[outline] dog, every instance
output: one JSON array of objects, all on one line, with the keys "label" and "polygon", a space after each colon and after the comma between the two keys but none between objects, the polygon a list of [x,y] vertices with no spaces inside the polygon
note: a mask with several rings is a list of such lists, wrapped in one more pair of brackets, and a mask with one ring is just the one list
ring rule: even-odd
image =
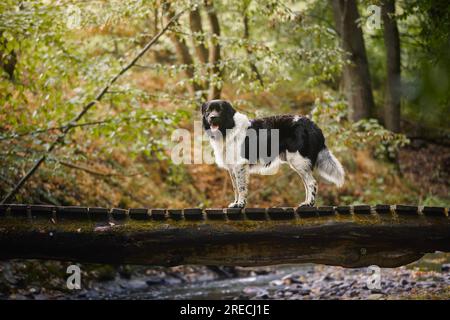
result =
[{"label": "dog", "polygon": [[[226,169],[229,173],[234,191],[234,202],[228,205],[229,208],[244,208],[247,202],[249,176],[254,173],[261,174],[270,174],[276,171],[281,163],[286,163],[300,176],[304,184],[306,196],[304,201],[299,206],[314,206],[318,189],[318,185],[313,175],[313,170],[317,169],[318,174],[327,181],[341,187],[344,183],[345,173],[341,164],[326,146],[322,131],[313,121],[306,117],[294,115],[281,115],[255,119],[250,119],[245,115],[235,110],[229,101],[222,100],[212,100],[202,104],[201,109],[203,127],[207,134],[214,153],[215,163],[221,168]],[[270,151],[270,155],[261,154],[262,149]]]}]

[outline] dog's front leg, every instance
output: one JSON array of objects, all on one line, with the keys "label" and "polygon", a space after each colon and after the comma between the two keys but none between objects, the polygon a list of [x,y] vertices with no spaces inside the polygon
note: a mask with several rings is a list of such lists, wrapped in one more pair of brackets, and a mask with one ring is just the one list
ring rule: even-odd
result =
[{"label": "dog's front leg", "polygon": [[248,193],[249,171],[248,164],[243,164],[245,165],[240,165],[234,168],[233,169],[234,175],[236,180],[235,182],[238,195],[238,197],[237,202],[234,203],[230,205],[230,207],[239,208],[243,208],[246,204],[246,200]]},{"label": "dog's front leg", "polygon": [[233,207],[237,205],[238,201],[238,189],[236,183],[236,178],[233,169],[228,169],[228,172],[230,176],[232,184],[234,195],[234,202],[231,203],[227,206],[229,207]]}]

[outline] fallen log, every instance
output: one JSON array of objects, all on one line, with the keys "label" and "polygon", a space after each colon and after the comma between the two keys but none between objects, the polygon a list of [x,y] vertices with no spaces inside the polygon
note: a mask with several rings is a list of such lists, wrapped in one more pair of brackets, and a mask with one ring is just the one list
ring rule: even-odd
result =
[{"label": "fallen log", "polygon": [[187,264],[255,266],[294,263],[316,263],[349,267],[361,267],[375,265],[382,267],[396,267],[416,261],[426,253],[438,251],[450,252],[450,220],[446,208],[378,205],[374,207],[368,206],[301,208],[248,208],[242,211],[238,209],[136,209],[67,207],[16,205],[6,205],[0,208],[0,259],[28,258],[33,259],[51,259],[77,262],[142,264],[168,266]]}]

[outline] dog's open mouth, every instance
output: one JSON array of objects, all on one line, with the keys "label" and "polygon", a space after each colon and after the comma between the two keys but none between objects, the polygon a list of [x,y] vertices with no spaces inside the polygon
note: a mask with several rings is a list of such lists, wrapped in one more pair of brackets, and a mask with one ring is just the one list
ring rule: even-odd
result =
[{"label": "dog's open mouth", "polygon": [[215,132],[219,130],[219,125],[213,124],[212,123],[210,127],[212,132]]}]

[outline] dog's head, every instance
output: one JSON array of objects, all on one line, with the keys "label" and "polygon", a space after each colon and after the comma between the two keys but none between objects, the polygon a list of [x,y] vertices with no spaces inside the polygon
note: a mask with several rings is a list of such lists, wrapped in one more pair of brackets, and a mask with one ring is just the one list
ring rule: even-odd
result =
[{"label": "dog's head", "polygon": [[203,124],[205,130],[209,130],[213,135],[219,131],[225,136],[226,130],[231,129],[235,126],[235,124],[233,116],[235,115],[236,111],[228,101],[220,100],[212,100],[204,103],[201,108]]}]

